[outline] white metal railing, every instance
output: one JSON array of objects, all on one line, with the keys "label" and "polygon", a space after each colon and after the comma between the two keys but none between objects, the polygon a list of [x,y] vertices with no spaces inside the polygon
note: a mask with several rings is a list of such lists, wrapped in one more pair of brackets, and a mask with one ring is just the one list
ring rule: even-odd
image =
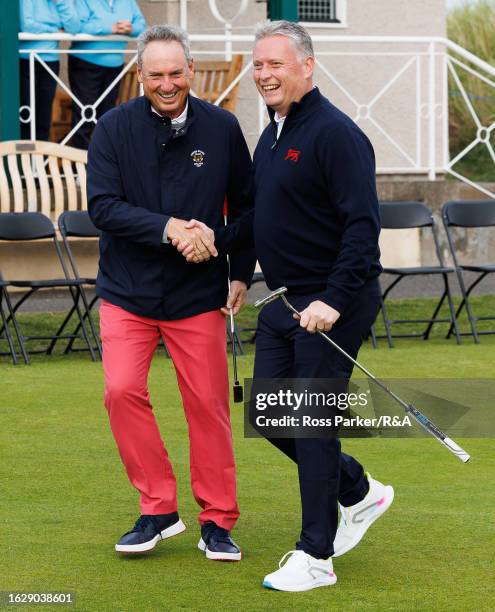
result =
[{"label": "white metal railing", "polygon": [[[455,167],[474,147],[481,145],[486,147],[493,162],[495,179],[495,152],[491,140],[495,124],[483,125],[458,75],[460,68],[480,79],[491,88],[495,88],[495,68],[458,45],[442,37],[402,36],[361,36],[315,35],[313,39],[316,48],[317,64],[315,75],[316,84],[331,98],[339,97],[338,105],[357,122],[370,137],[377,151],[377,172],[381,174],[420,174],[434,180],[438,174],[450,174],[495,199],[495,192],[459,172]],[[449,152],[448,96],[448,75],[454,80],[473,119],[474,125],[472,143],[451,159]],[[199,56],[222,56],[233,51],[250,56],[253,42],[253,35],[231,34],[190,34],[192,47],[201,46],[193,55]],[[247,136],[259,135],[267,123],[267,114],[262,98],[256,94],[253,86],[245,90],[238,103],[237,114]],[[62,142],[66,142],[83,121],[96,121],[95,110],[105,95],[131,66],[126,64],[121,73],[96,102],[84,108],[60,77],[52,74],[59,84],[81,108],[82,120]],[[99,40],[124,40],[135,43],[135,39],[122,36],[95,37],[81,34],[74,36],[63,34],[38,35],[19,33],[21,50],[24,40]],[[349,66],[357,66],[374,61],[377,85],[372,78],[361,88]],[[221,92],[214,104],[219,104],[236,84],[249,78],[251,65],[248,61],[239,76],[225,91]],[[37,49],[30,52],[31,79],[34,83],[34,61],[42,61],[38,54],[54,50]],[[34,87],[32,87],[28,121],[31,125],[31,134],[35,135],[34,114]],[[109,51],[133,55],[131,62],[135,62],[135,49]],[[258,105],[253,117],[253,103],[257,97]],[[59,54],[70,54],[72,50],[60,49]],[[390,108],[399,115],[399,119],[393,117]],[[99,49],[88,53],[100,53],[108,51]],[[343,65],[347,68],[339,74],[338,68]]]}]

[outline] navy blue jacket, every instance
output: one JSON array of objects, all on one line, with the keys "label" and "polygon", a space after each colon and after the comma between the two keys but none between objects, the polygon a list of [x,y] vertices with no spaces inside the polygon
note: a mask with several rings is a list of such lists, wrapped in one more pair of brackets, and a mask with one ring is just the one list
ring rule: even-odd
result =
[{"label": "navy blue jacket", "polygon": [[292,104],[277,142],[273,111],[269,109],[271,124],[264,130],[254,154],[256,198],[254,227],[256,252],[268,286],[272,290],[284,285],[294,294],[322,293],[325,302],[342,313],[365,281],[380,275],[378,239],[380,230],[378,204],[376,192],[374,151],[368,139],[352,120],[334,106],[315,87],[300,102]]},{"label": "navy blue jacket", "polygon": [[[253,203],[251,158],[237,120],[231,113],[190,96],[187,121],[183,129],[176,134],[167,119],[163,122],[151,110],[149,101],[143,96],[109,111],[99,120],[92,137],[88,155],[87,186],[89,215],[101,232],[97,295],[135,314],[162,320],[178,319],[217,309],[225,304],[227,297],[227,252],[231,258],[231,279],[250,283],[256,259],[252,245],[252,209]],[[194,218],[204,222],[215,231],[215,243],[220,255],[200,264],[187,263],[171,244],[161,244],[166,223],[171,216],[187,220]],[[223,209],[225,195],[228,199],[228,226],[224,228]]]}]

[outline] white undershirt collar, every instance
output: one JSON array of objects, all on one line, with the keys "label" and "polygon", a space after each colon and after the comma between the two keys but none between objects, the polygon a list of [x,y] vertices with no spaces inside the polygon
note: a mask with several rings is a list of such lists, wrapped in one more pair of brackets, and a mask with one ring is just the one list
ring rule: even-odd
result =
[{"label": "white undershirt collar", "polygon": [[[186,105],[184,111],[177,118],[171,119],[171,124],[173,125],[180,124],[184,124],[187,118],[188,104],[188,100],[186,100]],[[156,114],[160,116],[163,116],[154,108],[152,104],[151,107],[151,111]]]},{"label": "white undershirt collar", "polygon": [[277,126],[277,139],[278,139],[282,130],[286,116],[281,117],[278,113],[279,112],[275,112],[274,116],[274,120]]}]

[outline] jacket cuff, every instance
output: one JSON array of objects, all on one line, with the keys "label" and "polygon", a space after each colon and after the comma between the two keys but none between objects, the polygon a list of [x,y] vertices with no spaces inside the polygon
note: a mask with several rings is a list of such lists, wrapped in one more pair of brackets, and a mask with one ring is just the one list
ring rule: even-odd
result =
[{"label": "jacket cuff", "polygon": [[252,249],[248,249],[230,256],[230,280],[237,280],[245,283],[248,289],[250,288],[256,264],[256,257],[254,248]]},{"label": "jacket cuff", "polygon": [[340,289],[332,288],[328,288],[324,293],[322,299],[324,302],[336,310],[342,316],[344,312],[349,305],[352,299],[352,295],[349,295],[348,292],[344,291]]}]

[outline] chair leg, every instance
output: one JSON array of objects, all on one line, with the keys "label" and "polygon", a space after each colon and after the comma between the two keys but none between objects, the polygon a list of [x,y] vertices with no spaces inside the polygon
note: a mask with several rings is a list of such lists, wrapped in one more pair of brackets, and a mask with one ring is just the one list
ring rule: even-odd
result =
[{"label": "chair leg", "polygon": [[66,327],[72,316],[75,311],[75,306],[73,305],[63,321],[60,325],[50,343],[46,351],[46,355],[51,355],[55,347],[55,346]]},{"label": "chair leg", "polygon": [[7,319],[4,312],[2,303],[3,297],[3,289],[0,292],[0,315],[2,322],[2,328],[0,331],[0,333],[4,332],[9,348],[12,359],[14,365],[18,365],[18,361],[17,354],[7,323]]},{"label": "chair leg", "polygon": [[465,305],[470,324],[476,343],[479,343],[480,341],[477,330],[476,323],[476,318],[472,310],[471,305],[469,301],[469,297],[472,291],[485,277],[489,273],[484,272],[469,286],[465,294]]},{"label": "chair leg", "polygon": [[[455,317],[457,321],[463,309],[465,304],[465,299],[463,298],[460,303],[455,312]],[[446,335],[446,339],[449,339],[452,334],[454,330],[454,326],[452,322],[449,327],[449,329]]]},{"label": "chair leg", "polygon": [[370,335],[372,346],[375,350],[376,348],[377,350],[378,346],[376,335],[374,328],[374,325],[372,325],[370,329]]},{"label": "chair leg", "polygon": [[7,326],[10,319],[13,325],[23,359],[25,364],[28,365],[30,364],[29,356],[26,350],[22,334],[19,328],[15,312],[19,304],[17,302],[15,307],[13,307],[8,293],[4,290],[4,296],[7,307],[9,314],[6,321]]},{"label": "chair leg", "polygon": [[[445,285],[443,294],[438,302],[425,331],[423,334],[423,339],[426,340],[429,338],[429,335],[439,312],[447,295],[447,286]],[[445,277],[443,282],[445,283]],[[444,274],[442,276],[446,277]]]},{"label": "chair leg", "polygon": [[73,297],[74,303],[80,324],[82,333],[90,354],[91,359],[94,363],[97,361],[93,346],[88,334],[84,320],[83,314],[80,307],[79,303],[79,299],[81,295],[82,288],[78,286],[73,294],[73,289],[71,286],[70,291]]},{"label": "chair leg", "polygon": [[97,349],[100,359],[101,361],[103,353],[102,348],[102,347],[98,331],[97,330],[93,320],[91,316],[91,312],[89,308],[88,310],[88,318],[90,325],[91,331],[94,338]]},{"label": "chair leg", "polygon": [[102,349],[100,341],[99,335],[96,330],[93,320],[91,316],[91,310],[99,296],[94,297],[89,304],[83,287],[81,287],[81,296],[85,310],[85,313],[83,318],[87,318],[89,323],[90,329],[95,342],[97,351],[101,360],[102,356]]},{"label": "chair leg", "polygon": [[[90,327],[91,333],[95,342],[98,355],[102,360],[102,349],[100,339],[95,327],[93,319],[91,316],[91,311],[96,301],[98,300],[99,296],[96,296],[88,303],[83,289],[81,295],[83,298],[83,302],[85,307],[85,311],[83,315],[83,319],[87,319]],[[70,339],[70,340],[65,349],[64,354],[67,354],[72,351],[72,348],[76,338],[74,337]],[[81,323],[78,323],[72,334],[73,336],[79,335],[81,328]],[[74,307],[73,307],[70,314],[74,313]]]},{"label": "chair leg", "polygon": [[385,305],[385,301],[384,297],[386,294],[380,298],[381,310],[384,324],[386,336],[389,348],[394,348],[394,344],[392,338],[390,321],[388,317],[388,313]]},{"label": "chair leg", "polygon": [[[465,304],[465,306],[474,342],[474,343],[479,344],[480,342],[476,327],[476,319],[472,311],[468,298],[471,292],[481,281],[485,277],[487,273],[482,273],[469,287],[467,291],[466,290],[461,270],[460,268],[456,268],[457,275],[462,297],[461,304],[457,311],[457,317]],[[448,338],[452,332],[450,328],[449,331]]]},{"label": "chair leg", "polygon": [[445,289],[447,293],[447,298],[449,306],[450,316],[452,322],[451,325],[455,332],[457,346],[461,344],[461,338],[459,329],[455,310],[449,283],[447,275],[444,275]]}]

